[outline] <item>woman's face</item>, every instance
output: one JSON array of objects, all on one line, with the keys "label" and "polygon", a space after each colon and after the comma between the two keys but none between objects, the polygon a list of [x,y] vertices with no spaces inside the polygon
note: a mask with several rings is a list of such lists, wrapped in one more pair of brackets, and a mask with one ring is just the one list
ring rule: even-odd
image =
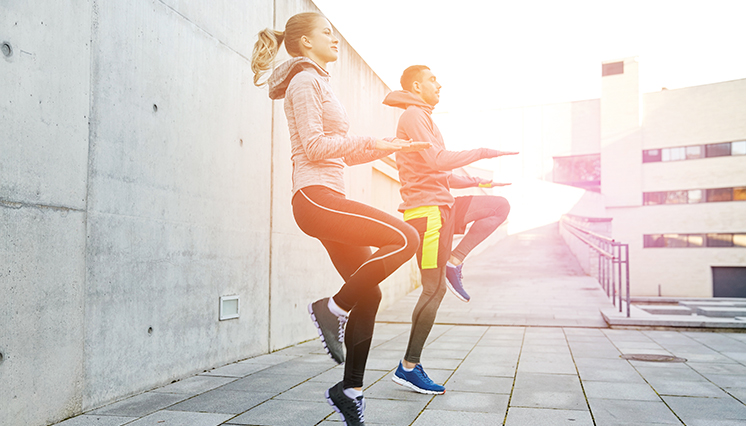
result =
[{"label": "woman's face", "polygon": [[327,63],[338,60],[339,48],[339,41],[334,35],[330,22],[326,19],[321,17],[316,21],[316,25],[310,34],[304,36],[303,44],[307,52],[307,56],[319,63],[323,66]]}]

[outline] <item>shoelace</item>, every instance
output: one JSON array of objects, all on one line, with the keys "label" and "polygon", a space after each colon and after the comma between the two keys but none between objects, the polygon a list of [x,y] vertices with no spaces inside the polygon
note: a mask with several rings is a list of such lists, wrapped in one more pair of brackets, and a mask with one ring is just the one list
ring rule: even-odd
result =
[{"label": "shoelace", "polygon": [[426,382],[428,381],[432,382],[431,381],[420,364],[416,365],[415,369],[422,380]]},{"label": "shoelace", "polygon": [[338,318],[338,327],[339,327],[338,331],[339,339],[338,339],[340,343],[344,343],[345,329],[346,324],[348,321],[348,316],[344,315],[336,317]]},{"label": "shoelace", "polygon": [[358,414],[359,420],[362,423],[364,423],[365,400],[363,396],[359,396],[354,400],[355,402]]}]

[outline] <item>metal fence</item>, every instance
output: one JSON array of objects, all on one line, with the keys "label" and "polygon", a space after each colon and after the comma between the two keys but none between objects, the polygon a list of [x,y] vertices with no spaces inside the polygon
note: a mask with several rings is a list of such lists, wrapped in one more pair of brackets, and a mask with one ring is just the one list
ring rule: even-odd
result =
[{"label": "metal fence", "polygon": [[618,242],[613,239],[580,227],[566,217],[562,217],[561,223],[567,231],[577,238],[598,254],[598,280],[601,285],[614,304],[622,313],[623,305],[622,300],[624,294],[626,305],[626,316],[630,318],[629,248],[628,244]]}]

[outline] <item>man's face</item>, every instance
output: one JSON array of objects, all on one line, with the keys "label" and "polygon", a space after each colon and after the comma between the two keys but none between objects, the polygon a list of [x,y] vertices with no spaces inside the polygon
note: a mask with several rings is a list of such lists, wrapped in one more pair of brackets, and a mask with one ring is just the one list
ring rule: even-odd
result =
[{"label": "man's face", "polygon": [[421,71],[420,78],[414,84],[414,91],[421,97],[423,101],[432,106],[435,106],[439,101],[439,93],[441,86],[437,81],[436,77],[431,70],[425,70]]}]

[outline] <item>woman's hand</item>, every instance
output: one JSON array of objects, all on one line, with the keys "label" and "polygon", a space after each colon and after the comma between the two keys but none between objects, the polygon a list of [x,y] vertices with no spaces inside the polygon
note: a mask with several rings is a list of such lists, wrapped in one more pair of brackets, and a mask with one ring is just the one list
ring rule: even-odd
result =
[{"label": "woman's hand", "polygon": [[419,151],[427,149],[432,146],[430,142],[414,142],[410,140],[393,139],[392,141],[381,140],[377,140],[376,144],[375,149],[379,150],[388,151],[399,151],[406,152]]}]

